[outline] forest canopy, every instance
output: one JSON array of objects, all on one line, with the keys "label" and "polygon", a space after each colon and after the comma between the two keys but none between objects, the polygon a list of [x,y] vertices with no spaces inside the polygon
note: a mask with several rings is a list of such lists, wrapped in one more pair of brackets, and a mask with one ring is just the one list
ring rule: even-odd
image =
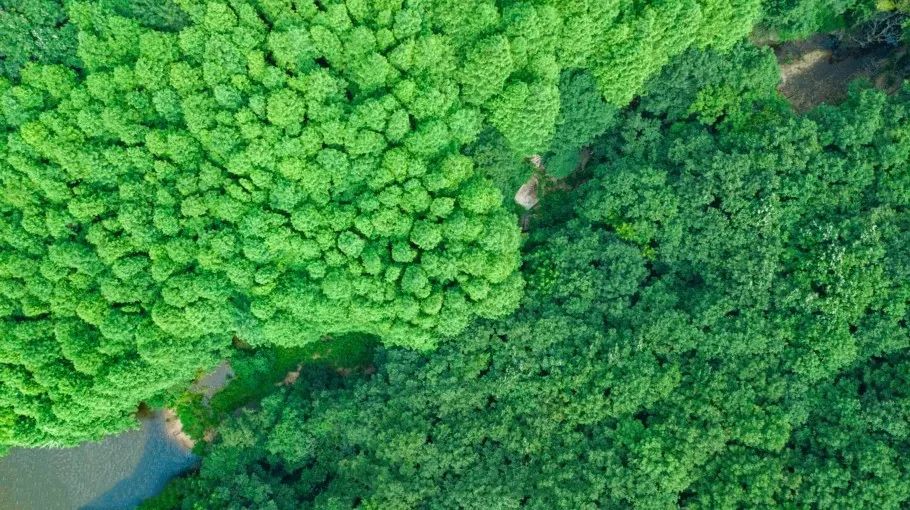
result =
[{"label": "forest canopy", "polygon": [[[781,42],[825,34],[833,45],[853,39],[877,55],[893,50],[893,73],[907,53],[899,47],[910,4],[870,0],[0,0],[0,448],[70,446],[136,427],[138,409],[169,407],[179,413],[203,461],[143,507],[147,509],[249,508],[254,509],[906,508],[910,503],[910,330],[910,87],[854,82],[842,102],[796,111],[782,95]],[[220,362],[233,363],[238,381],[212,399],[191,394],[190,384]],[[512,204],[517,192],[531,194],[533,203]]]},{"label": "forest canopy", "polygon": [[689,51],[652,82],[637,107],[625,109],[615,127],[595,141],[588,180],[556,199],[548,200],[523,249],[527,290],[519,310],[508,318],[480,321],[430,354],[388,347],[376,354],[376,375],[344,378],[331,373],[313,373],[309,381],[279,392],[227,422],[196,475],[176,481],[150,508],[230,507],[235,508],[902,508],[910,501],[910,473],[904,460],[908,450],[908,308],[910,269],[907,205],[907,91],[890,98],[877,91],[856,89],[848,102],[798,117],[775,96],[776,72],[770,52],[741,44],[728,53]]},{"label": "forest canopy", "polygon": [[[375,1],[201,1],[148,2],[31,0],[2,11],[2,29],[10,32],[0,106],[5,135],[0,143],[0,424],[0,443],[10,445],[72,444],[130,427],[137,404],[160,402],[167,391],[215,364],[234,344],[299,346],[328,335],[355,332],[378,336],[383,343],[425,350],[464,330],[474,319],[503,317],[516,307],[522,295],[518,225],[500,192],[466,152],[485,128],[497,134],[510,161],[547,150],[557,131],[564,71],[584,72],[601,102],[624,106],[671,57],[689,47],[728,47],[747,33],[758,13],[758,2],[719,0],[632,4],[588,0],[523,2]],[[22,46],[12,37],[33,38],[36,29],[49,34]]]}]

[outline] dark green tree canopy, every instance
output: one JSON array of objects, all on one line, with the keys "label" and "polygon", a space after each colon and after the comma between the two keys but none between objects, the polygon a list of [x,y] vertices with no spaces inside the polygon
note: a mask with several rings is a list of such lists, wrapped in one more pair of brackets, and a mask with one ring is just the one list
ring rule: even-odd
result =
[{"label": "dark green tree canopy", "polygon": [[[671,122],[679,104],[660,113],[654,103],[625,111],[619,127],[597,144],[591,179],[572,193],[576,210],[565,219],[564,208],[555,206],[524,246],[526,292],[519,310],[509,318],[478,322],[430,355],[391,347],[378,354],[376,375],[355,379],[320,379],[280,392],[227,424],[197,475],[177,481],[158,503],[159,507],[308,508],[642,508],[903,508],[910,499],[910,474],[903,459],[908,450],[907,381],[910,219],[907,206],[907,91],[893,98],[859,89],[844,106],[820,108],[801,119],[772,100],[727,105],[728,120],[710,124],[696,117]],[[743,89],[759,99],[770,77]]]},{"label": "dark green tree canopy", "polygon": [[61,2],[54,0],[0,0],[0,76],[8,78],[18,78],[21,68],[29,62],[56,63],[71,66],[79,65],[76,56],[76,28],[67,22],[67,14]]}]

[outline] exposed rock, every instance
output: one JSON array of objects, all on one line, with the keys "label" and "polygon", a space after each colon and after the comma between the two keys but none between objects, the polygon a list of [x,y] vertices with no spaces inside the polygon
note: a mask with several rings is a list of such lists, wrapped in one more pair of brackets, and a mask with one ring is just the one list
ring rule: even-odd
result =
[{"label": "exposed rock", "polygon": [[526,209],[530,209],[537,205],[539,201],[538,194],[539,179],[536,173],[530,177],[526,183],[521,186],[515,195],[514,199],[517,204]]}]

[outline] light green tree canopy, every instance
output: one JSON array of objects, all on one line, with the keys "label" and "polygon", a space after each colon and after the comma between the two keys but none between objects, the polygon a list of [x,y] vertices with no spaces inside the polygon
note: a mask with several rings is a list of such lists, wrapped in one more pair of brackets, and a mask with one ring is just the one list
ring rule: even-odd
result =
[{"label": "light green tree canopy", "polygon": [[172,4],[110,2],[68,1],[64,18],[76,31],[78,64],[26,65],[17,79],[3,82],[0,106],[5,135],[0,142],[0,422],[6,423],[0,443],[23,445],[71,443],[128,427],[134,407],[211,365],[235,337],[252,345],[301,345],[325,334],[359,332],[380,336],[385,344],[424,349],[462,331],[475,317],[496,318],[514,310],[524,285],[518,272],[520,238],[515,218],[502,207],[502,197],[464,152],[484,127],[497,130],[514,155],[546,150],[555,132],[560,101],[559,80],[564,68],[588,69],[608,103],[625,104],[663,63],[687,46],[728,45],[746,33],[755,4],[714,36],[716,24],[744,6],[729,0],[670,2],[646,5],[595,1],[367,1],[179,0]]}]

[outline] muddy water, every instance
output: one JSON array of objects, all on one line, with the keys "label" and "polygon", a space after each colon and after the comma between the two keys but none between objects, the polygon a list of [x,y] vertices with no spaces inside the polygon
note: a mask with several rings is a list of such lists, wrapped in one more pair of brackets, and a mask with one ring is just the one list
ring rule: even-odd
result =
[{"label": "muddy water", "polygon": [[167,434],[162,413],[156,412],[142,422],[142,428],[69,449],[14,449],[0,460],[0,510],[101,510],[134,508],[141,501],[158,493],[169,479],[193,467],[198,459],[178,444]]}]

